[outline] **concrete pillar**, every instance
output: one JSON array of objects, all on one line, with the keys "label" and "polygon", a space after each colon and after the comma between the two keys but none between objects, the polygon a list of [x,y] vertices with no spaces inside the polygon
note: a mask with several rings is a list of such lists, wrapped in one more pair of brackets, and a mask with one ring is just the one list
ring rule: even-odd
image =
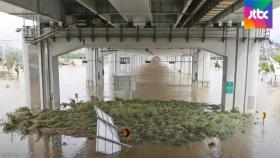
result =
[{"label": "concrete pillar", "polygon": [[256,108],[257,95],[258,79],[258,72],[259,60],[260,48],[260,44],[258,43],[253,43],[249,49],[248,59],[247,80],[247,85],[245,105],[248,108],[243,112],[255,112]]},{"label": "concrete pillar", "polygon": [[26,44],[28,43],[24,44],[24,50],[25,50],[23,54],[24,70],[25,83],[26,101],[26,106],[27,106],[33,111],[40,111],[41,109],[41,104],[42,99],[41,92],[40,80],[41,82],[40,67],[40,54],[41,50],[40,44]]},{"label": "concrete pillar", "polygon": [[192,73],[192,56],[187,56],[186,59],[187,62],[185,64],[185,72],[187,75],[191,75]]},{"label": "concrete pillar", "polygon": [[56,110],[54,109],[59,109],[60,105],[60,92],[59,75],[59,65],[58,56],[51,56],[50,59],[50,67],[51,71],[50,75],[51,83],[51,96],[52,102],[51,109]]},{"label": "concrete pillar", "polygon": [[84,51],[86,55],[86,62],[87,60],[86,67],[86,84],[89,85],[95,85],[96,80],[95,79],[95,52],[94,48],[83,48]]},{"label": "concrete pillar", "polygon": [[208,85],[206,84],[210,82],[210,53],[203,50],[200,50],[199,52],[193,55],[193,60],[192,64],[193,70],[192,76],[194,84],[196,84],[199,86],[204,87]]},{"label": "concrete pillar", "polygon": [[174,58],[175,63],[174,66],[175,68],[175,72],[180,72],[182,67],[181,66],[181,62],[182,60],[181,55],[174,56],[175,60]]},{"label": "concrete pillar", "polygon": [[43,109],[52,109],[51,105],[52,105],[51,87],[51,81],[50,74],[51,70],[50,65],[50,58],[48,48],[48,42],[46,41],[42,41],[41,44],[41,59],[40,57],[41,65],[41,79],[40,77],[41,85],[41,95],[42,100],[41,102]]},{"label": "concrete pillar", "polygon": [[196,53],[192,55],[192,85],[197,85],[198,79],[198,53]]},{"label": "concrete pillar", "polygon": [[202,87],[207,86],[206,84],[210,82],[210,53],[202,50],[198,53],[198,82],[200,82]]},{"label": "concrete pillar", "polygon": [[91,94],[98,97],[102,97],[103,92],[104,80],[104,73],[103,58],[103,54],[100,52],[99,52],[98,48],[85,48],[86,50],[86,57],[87,61],[86,68],[86,81],[88,86],[92,86],[94,90],[93,91],[94,94]]},{"label": "concrete pillar", "polygon": [[[228,41],[226,49],[227,61],[226,65],[223,65],[224,68],[226,68],[226,78],[224,81],[225,100],[224,98],[225,106],[225,110],[231,110],[233,107],[241,112],[254,112],[256,108],[258,76],[259,52],[260,44],[252,40],[248,40],[244,41],[238,40],[239,41],[232,40]],[[234,93],[226,93],[226,82],[232,82],[235,84]],[[236,64],[236,70],[234,69]]]},{"label": "concrete pillar", "polygon": [[181,73],[185,75],[190,75],[191,73],[192,65],[191,60],[191,56],[189,56],[186,54],[185,54],[181,56],[181,61],[180,65],[181,69]]},{"label": "concrete pillar", "polygon": [[58,109],[60,104],[59,81],[59,77],[58,56],[50,56],[48,50],[48,45],[47,41],[43,41],[37,44],[29,44],[25,43],[24,46],[25,50],[23,55],[24,67],[25,84],[26,92],[26,106],[30,107],[32,111],[39,111],[45,109]]},{"label": "concrete pillar", "polygon": [[120,69],[119,71],[120,67],[119,62],[118,52],[116,51],[114,54],[114,75],[116,76],[120,73]]}]

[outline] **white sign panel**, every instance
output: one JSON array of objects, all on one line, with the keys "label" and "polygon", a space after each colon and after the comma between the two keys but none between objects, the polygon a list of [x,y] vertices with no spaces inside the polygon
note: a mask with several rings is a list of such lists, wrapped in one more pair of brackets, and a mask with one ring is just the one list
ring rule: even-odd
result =
[{"label": "white sign panel", "polygon": [[120,140],[116,129],[116,128],[112,119],[109,115],[99,109],[100,108],[95,107],[97,116],[97,124],[96,143],[96,151],[101,153],[110,155],[111,154],[122,151],[121,150]]}]

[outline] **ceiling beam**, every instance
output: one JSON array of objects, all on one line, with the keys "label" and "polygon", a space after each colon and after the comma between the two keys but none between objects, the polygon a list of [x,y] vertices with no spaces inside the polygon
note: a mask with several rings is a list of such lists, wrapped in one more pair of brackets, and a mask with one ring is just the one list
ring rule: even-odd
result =
[{"label": "ceiling beam", "polygon": [[197,6],[192,12],[192,15],[187,18],[181,26],[182,27],[183,27],[188,23],[191,18],[193,18],[200,9],[204,4],[204,3],[208,1],[206,0],[201,0],[201,1]]},{"label": "ceiling beam", "polygon": [[182,14],[178,16],[180,17],[177,18],[177,20],[173,26],[173,28],[176,28],[178,24],[181,20],[183,16],[189,7],[193,0],[187,0],[186,4],[185,2],[185,7],[183,9],[181,13]]},{"label": "ceiling beam", "polygon": [[103,16],[99,14],[98,13],[96,8],[95,1],[93,0],[76,0],[76,1],[86,8],[93,12],[95,14],[101,19],[105,21],[110,25],[113,27],[116,27],[116,25],[112,23],[110,23],[112,22]]},{"label": "ceiling beam", "polygon": [[225,17],[239,9],[243,7],[244,5],[244,0],[240,0],[235,3],[233,5],[222,12],[209,21],[208,23],[215,23],[219,21],[221,19]]},{"label": "ceiling beam", "polygon": [[150,0],[108,0],[126,21],[131,22],[137,25],[144,25],[148,22],[152,22],[152,15],[151,11]]},{"label": "ceiling beam", "polygon": [[[217,0],[212,0],[207,3],[201,11],[201,13],[200,15],[196,17],[195,22],[202,23],[206,23],[210,20],[214,18],[214,17],[218,15],[225,10],[226,10],[232,6],[238,0],[223,0],[215,1]],[[211,7],[208,7],[209,6]]]}]

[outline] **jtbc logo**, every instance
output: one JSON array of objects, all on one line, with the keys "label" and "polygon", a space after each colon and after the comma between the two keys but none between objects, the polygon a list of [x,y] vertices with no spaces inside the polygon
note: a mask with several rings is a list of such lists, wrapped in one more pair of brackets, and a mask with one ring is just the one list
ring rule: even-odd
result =
[{"label": "jtbc logo", "polygon": [[250,17],[249,15],[248,19],[261,19],[259,20],[265,19],[269,19],[267,15],[268,13],[268,11],[262,11],[258,9],[257,10],[255,9],[250,11]]}]

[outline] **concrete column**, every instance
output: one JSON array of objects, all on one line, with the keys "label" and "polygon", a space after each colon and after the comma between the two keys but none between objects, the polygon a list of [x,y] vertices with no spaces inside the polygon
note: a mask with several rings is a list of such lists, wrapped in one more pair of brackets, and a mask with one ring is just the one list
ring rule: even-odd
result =
[{"label": "concrete column", "polygon": [[183,64],[186,65],[184,67],[185,71],[184,71],[186,75],[191,75],[192,73],[192,57],[191,56],[187,56],[186,58],[185,56],[185,61],[187,61]]},{"label": "concrete column", "polygon": [[256,108],[258,83],[258,70],[259,60],[260,48],[260,44],[258,43],[252,43],[251,47],[249,48],[248,61],[247,76],[247,80],[246,85],[247,83],[247,88],[245,92],[246,94],[245,103],[245,107],[246,107],[243,112],[255,112]]},{"label": "concrete column", "polygon": [[104,73],[103,58],[103,54],[100,52],[99,52],[98,48],[85,48],[86,50],[86,57],[87,61],[86,68],[86,81],[88,86],[92,86],[94,89],[94,94],[91,94],[95,96],[101,97],[103,93],[104,77]]},{"label": "concrete column", "polygon": [[202,50],[198,53],[198,82],[200,82],[202,87],[206,86],[206,84],[210,82],[210,53]]},{"label": "concrete column", "polygon": [[196,53],[192,55],[192,85],[196,85],[198,80],[198,53]]},{"label": "concrete column", "polygon": [[174,56],[175,60],[174,58],[175,63],[174,66],[175,68],[175,72],[180,72],[182,67],[181,66],[181,62],[182,60],[181,55]]},{"label": "concrete column", "polygon": [[180,64],[181,72],[182,74],[187,75],[191,74],[190,69],[191,65],[190,67],[190,56],[186,56],[186,54],[181,56],[181,60]]},{"label": "concrete column", "polygon": [[41,102],[43,109],[51,109],[52,102],[51,89],[50,72],[50,58],[48,48],[48,42],[46,41],[42,41],[41,44],[41,58],[40,62],[41,68],[40,66],[41,74],[41,79],[40,77],[41,85],[41,94],[42,98]]},{"label": "concrete column", "polygon": [[50,65],[51,69],[50,73],[51,85],[51,96],[52,102],[51,109],[56,110],[54,109],[59,109],[60,105],[60,92],[59,75],[59,65],[58,56],[51,56],[50,59]]},{"label": "concrete column", "polygon": [[40,82],[41,78],[40,71],[40,54],[41,50],[40,44],[24,44],[24,50],[25,50],[23,54],[24,70],[26,94],[26,106],[27,106],[33,111],[40,111],[41,109],[41,102],[42,100]]},{"label": "concrete column", "polygon": [[[224,98],[225,106],[225,110],[230,110],[234,107],[241,112],[254,112],[256,107],[257,85],[258,75],[259,53],[260,44],[256,43],[252,40],[249,41],[247,40],[243,42],[240,40],[236,45],[237,41],[233,40],[229,40],[226,48],[227,60],[227,64],[222,66],[226,69],[226,78],[224,81],[225,100]],[[235,85],[235,90],[234,88],[235,93],[230,93],[226,94],[226,82],[233,82]],[[237,69],[235,71],[235,64]],[[235,48],[238,47],[238,49]]]},{"label": "concrete column", "polygon": [[119,55],[117,54],[120,54],[116,51],[114,54],[114,75],[116,76],[120,74],[120,70],[119,59]]},{"label": "concrete column", "polygon": [[48,50],[48,45],[47,41],[43,41],[35,45],[31,44],[24,44],[25,51],[23,55],[24,65],[25,86],[26,90],[26,106],[30,107],[32,111],[38,111],[46,109],[58,109],[60,104],[59,81],[58,60],[58,56],[50,56]]},{"label": "concrete column", "polygon": [[95,79],[95,52],[94,48],[83,48],[84,51],[86,55],[86,62],[87,60],[86,67],[86,84],[89,85],[95,85],[96,80]]},{"label": "concrete column", "polygon": [[192,58],[191,56],[187,56],[187,54],[186,54],[182,56],[181,69],[181,73],[185,75],[191,75],[192,73]]},{"label": "concrete column", "polygon": [[206,83],[209,82],[210,82],[210,53],[202,50],[200,50],[200,51],[194,54],[193,53],[192,62],[192,79],[194,84],[203,87],[207,86]]}]

